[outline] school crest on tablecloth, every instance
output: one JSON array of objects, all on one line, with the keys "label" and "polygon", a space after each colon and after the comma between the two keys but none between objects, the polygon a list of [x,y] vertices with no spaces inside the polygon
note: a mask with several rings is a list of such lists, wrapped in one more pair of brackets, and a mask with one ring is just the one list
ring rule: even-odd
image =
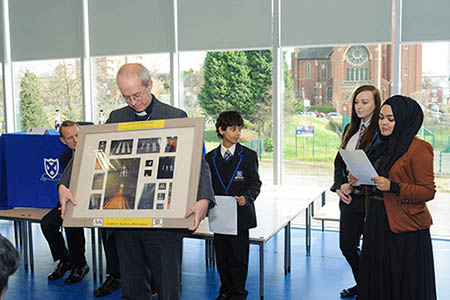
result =
[{"label": "school crest on tablecloth", "polygon": [[55,181],[59,180],[58,176],[59,172],[59,160],[56,158],[44,158],[44,174],[42,174],[41,179],[39,180],[44,181],[48,180]]}]

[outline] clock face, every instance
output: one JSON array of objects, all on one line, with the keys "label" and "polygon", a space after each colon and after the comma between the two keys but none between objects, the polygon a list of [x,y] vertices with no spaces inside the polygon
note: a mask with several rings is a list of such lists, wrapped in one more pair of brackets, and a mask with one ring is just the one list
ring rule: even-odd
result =
[{"label": "clock face", "polygon": [[353,46],[349,48],[349,49],[346,56],[347,60],[351,65],[356,66],[360,66],[367,62],[368,61],[369,55],[368,51],[365,47],[361,46]]}]

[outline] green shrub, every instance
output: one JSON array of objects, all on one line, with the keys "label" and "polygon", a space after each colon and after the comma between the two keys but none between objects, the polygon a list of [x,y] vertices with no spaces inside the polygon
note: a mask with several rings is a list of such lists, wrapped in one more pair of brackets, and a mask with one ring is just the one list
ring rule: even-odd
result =
[{"label": "green shrub", "polygon": [[331,106],[310,106],[310,111],[317,110],[318,112],[322,112],[327,114],[327,113],[335,111],[333,110],[335,109]]},{"label": "green shrub", "polygon": [[264,140],[264,151],[267,152],[273,152],[273,141],[271,137],[266,137]]}]

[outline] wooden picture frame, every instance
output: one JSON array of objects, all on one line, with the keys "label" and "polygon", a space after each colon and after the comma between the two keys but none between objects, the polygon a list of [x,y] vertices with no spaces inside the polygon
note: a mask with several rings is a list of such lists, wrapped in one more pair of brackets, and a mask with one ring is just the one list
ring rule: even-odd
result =
[{"label": "wooden picture frame", "polygon": [[185,220],[184,215],[197,199],[198,188],[203,149],[204,118],[184,118],[175,119],[107,124],[80,127],[70,183],[70,188],[78,204],[74,206],[69,202],[63,224],[67,227],[138,228],[188,228],[194,224],[193,215]]}]

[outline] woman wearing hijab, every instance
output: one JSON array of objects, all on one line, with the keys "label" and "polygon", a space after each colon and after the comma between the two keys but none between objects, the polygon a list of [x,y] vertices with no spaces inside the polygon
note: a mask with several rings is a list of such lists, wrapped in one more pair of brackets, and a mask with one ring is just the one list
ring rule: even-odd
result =
[{"label": "woman wearing hijab", "polygon": [[[342,158],[338,153],[334,162],[335,169],[334,174],[334,182],[330,190],[337,193],[340,198],[339,204],[340,212],[340,226],[339,245],[342,253],[351,267],[355,282],[358,282],[358,277],[360,254],[360,241],[364,228],[364,219],[365,215],[364,200],[364,194],[355,193],[351,188],[347,180],[347,168]],[[381,103],[381,98],[379,90],[375,87],[371,85],[364,85],[357,88],[352,95],[352,104],[351,123],[345,128],[341,146],[341,148],[348,150],[362,149],[366,150],[378,133],[378,120]],[[339,293],[343,298],[354,297],[357,293],[357,285],[343,290]]]},{"label": "woman wearing hijab", "polygon": [[[404,300],[436,300],[433,254],[429,228],[432,223],[432,219],[425,202],[434,199],[435,189],[433,166],[433,150],[430,144],[416,137],[423,121],[423,112],[415,100],[402,96],[392,96],[382,104],[379,121],[380,135],[366,153],[380,176],[373,178],[375,186],[368,189],[369,200],[360,265],[359,289],[358,300]],[[349,174],[349,182],[353,184],[357,183],[357,178]]]}]

